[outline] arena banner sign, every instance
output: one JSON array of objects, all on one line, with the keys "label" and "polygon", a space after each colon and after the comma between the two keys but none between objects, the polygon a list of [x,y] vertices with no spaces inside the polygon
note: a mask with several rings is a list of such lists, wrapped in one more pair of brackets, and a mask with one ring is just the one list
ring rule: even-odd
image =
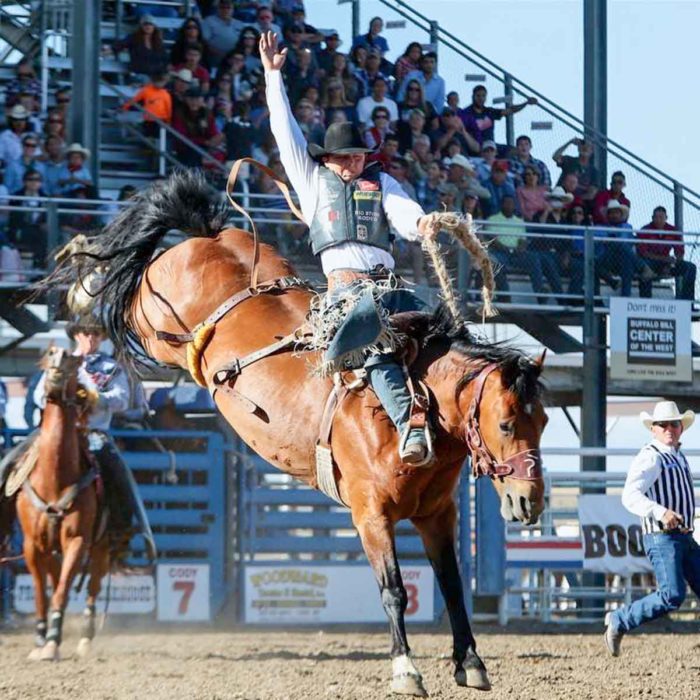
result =
[{"label": "arena banner sign", "polygon": [[642,530],[639,518],[627,511],[622,504],[619,496],[595,495],[581,495],[578,504],[585,570],[624,576],[654,571],[645,554],[642,538]]},{"label": "arena banner sign", "polygon": [[[268,565],[249,565],[244,568],[244,622],[254,624],[362,623],[385,622],[386,617],[373,573],[368,565],[310,566],[302,564],[272,566]],[[408,597],[406,621],[431,622],[434,616],[434,577],[430,566],[402,566],[402,576]]]},{"label": "arena banner sign", "polygon": [[167,563],[157,565],[157,592],[158,596],[157,615],[158,621],[181,622],[209,621],[211,617],[210,598],[210,570],[208,564]]},{"label": "arena banner sign", "polygon": [[626,298],[615,297],[610,299],[611,378],[661,381],[692,382],[691,327],[691,301]]},{"label": "arena banner sign", "polygon": [[[148,575],[124,575],[116,574],[112,576],[109,597],[108,614],[150,614],[156,609],[156,591],[153,577]],[[14,607],[17,612],[25,614],[31,614],[35,612],[33,579],[29,574],[16,575],[14,587]],[[86,604],[87,586],[85,583],[79,593],[72,589],[68,607],[68,613],[82,613]],[[105,578],[102,585],[102,589],[97,601],[97,609],[98,613],[105,609],[107,592],[107,579]]]}]

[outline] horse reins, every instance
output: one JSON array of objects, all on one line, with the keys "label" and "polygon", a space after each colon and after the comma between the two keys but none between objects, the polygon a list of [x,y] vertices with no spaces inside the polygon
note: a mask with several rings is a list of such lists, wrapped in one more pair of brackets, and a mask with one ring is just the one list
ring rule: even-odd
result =
[{"label": "horse reins", "polygon": [[492,478],[499,477],[507,477],[515,479],[531,481],[541,479],[543,475],[542,461],[539,449],[530,449],[516,453],[500,462],[496,459],[486,445],[482,435],[479,423],[480,404],[482,399],[486,379],[499,366],[495,363],[491,363],[483,368],[475,379],[476,383],[473,396],[467,414],[465,434],[467,445],[471,453],[472,471],[475,478],[484,475]]}]

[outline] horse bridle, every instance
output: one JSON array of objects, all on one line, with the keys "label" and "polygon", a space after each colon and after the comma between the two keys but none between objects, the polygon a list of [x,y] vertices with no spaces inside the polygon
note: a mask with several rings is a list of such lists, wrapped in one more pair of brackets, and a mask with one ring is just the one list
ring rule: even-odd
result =
[{"label": "horse bridle", "polygon": [[491,373],[499,366],[495,363],[491,363],[482,369],[474,381],[476,382],[473,396],[467,414],[465,434],[467,445],[471,453],[472,471],[475,478],[483,475],[491,477],[509,477],[515,479],[530,481],[541,479],[543,475],[542,461],[539,449],[529,449],[512,455],[501,462],[497,461],[484,442],[479,423],[479,417],[480,405],[486,380]]}]

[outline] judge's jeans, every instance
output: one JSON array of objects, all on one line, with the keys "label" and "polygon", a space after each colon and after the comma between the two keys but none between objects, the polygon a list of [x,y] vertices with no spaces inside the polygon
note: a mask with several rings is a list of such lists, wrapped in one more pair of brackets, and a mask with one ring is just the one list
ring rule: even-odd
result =
[{"label": "judge's jeans", "polygon": [[686,593],[686,581],[698,597],[700,597],[700,547],[694,539],[692,533],[670,532],[644,534],[643,540],[646,553],[653,565],[658,590],[634,602],[630,606],[619,609],[611,614],[611,623],[614,630],[627,632],[646,622],[678,609],[684,600]]},{"label": "judge's jeans", "polygon": [[367,372],[368,381],[389,417],[397,428],[400,438],[407,427],[410,414],[411,398],[402,367],[389,355],[372,355],[363,366]]}]

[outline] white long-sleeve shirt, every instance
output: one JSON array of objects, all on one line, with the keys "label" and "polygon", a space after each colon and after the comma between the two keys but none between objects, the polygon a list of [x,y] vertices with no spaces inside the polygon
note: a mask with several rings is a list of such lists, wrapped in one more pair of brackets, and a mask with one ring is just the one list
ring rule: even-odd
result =
[{"label": "white long-sleeve shirt", "polygon": [[657,440],[653,440],[636,455],[629,469],[622,495],[622,504],[631,512],[641,518],[645,532],[655,532],[661,529],[660,522],[666,510],[670,509],[683,515],[685,527],[692,528],[694,515],[694,499],[692,481],[687,461],[680,450],[666,445]]},{"label": "white long-sleeve shirt", "polygon": [[[266,94],[272,132],[275,137],[280,154],[280,158],[292,186],[298,196],[301,210],[306,224],[314,219],[319,197],[319,164],[311,158],[307,150],[307,143],[291,111],[280,71],[275,70],[266,72]],[[383,207],[392,230],[400,237],[413,241],[420,239],[417,224],[424,212],[420,205],[408,197],[398,181],[382,172],[380,178],[383,195]],[[321,251],[320,256],[323,270],[326,275],[336,269],[370,270],[379,264],[393,270],[395,264],[393,257],[389,252],[377,247],[351,242],[346,242]]]}]

